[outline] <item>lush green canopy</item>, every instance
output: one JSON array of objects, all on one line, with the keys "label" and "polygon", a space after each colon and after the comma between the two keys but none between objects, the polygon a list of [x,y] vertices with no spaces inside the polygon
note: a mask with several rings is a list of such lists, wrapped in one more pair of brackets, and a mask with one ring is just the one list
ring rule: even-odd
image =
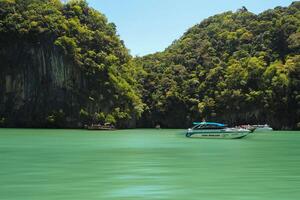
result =
[{"label": "lush green canopy", "polygon": [[[16,43],[20,44],[25,41],[34,46],[37,44],[58,48],[68,61],[84,75],[82,87],[78,88],[73,85],[66,89],[71,93],[71,97],[67,100],[72,104],[69,108],[63,107],[52,107],[45,116],[39,116],[40,122],[33,122],[30,126],[34,125],[34,123],[43,123],[44,120],[55,126],[60,125],[65,127],[65,119],[71,115],[74,121],[95,122],[102,122],[106,121],[119,124],[121,126],[127,126],[128,122],[140,116],[144,107],[138,92],[138,84],[135,78],[135,69],[132,64],[132,59],[124,45],[116,33],[116,27],[113,23],[109,23],[104,15],[89,7],[86,1],[82,0],[71,0],[64,4],[57,0],[0,0],[0,33],[2,50],[11,48],[9,44]],[[4,105],[0,114],[4,115],[4,118],[14,120]],[[11,63],[7,62],[2,68],[2,72],[6,66],[10,66]],[[27,58],[24,56],[20,58],[25,62]],[[8,57],[4,52],[1,57]],[[35,67],[40,67],[33,63],[30,63]],[[74,98],[79,100],[74,102]]]},{"label": "lush green canopy", "polygon": [[300,2],[295,2],[288,7],[278,7],[273,10],[268,10],[258,15],[249,12],[244,8],[234,12],[227,12],[209,18],[188,30],[180,39],[176,41],[163,52],[135,59],[137,64],[143,66],[147,73],[146,77],[141,80],[144,87],[144,101],[148,106],[148,110],[144,114],[144,122],[150,122],[150,124],[160,123],[169,127],[175,127],[186,126],[193,121],[203,119],[219,121],[231,124],[244,123],[269,123],[278,128],[295,127],[300,118]]},{"label": "lush green canopy", "polygon": [[[144,127],[159,124],[165,127],[185,127],[204,118],[229,124],[256,123],[269,123],[276,128],[295,128],[300,121],[300,2],[295,2],[288,7],[279,7],[256,15],[243,8],[234,13],[228,12],[213,16],[188,30],[179,40],[173,42],[164,52],[133,59],[116,33],[116,25],[109,23],[104,15],[89,7],[85,0],[71,0],[64,4],[57,0],[0,0],[0,58],[2,64],[0,68],[0,124],[13,126],[16,119],[27,117],[30,123],[19,123],[29,126],[42,126],[47,125],[65,127],[67,123],[80,124],[94,122],[110,122],[122,127],[134,126],[135,120],[142,116],[138,125]],[[41,68],[38,63],[44,63],[46,53],[59,57],[63,54],[64,66],[70,65],[79,73],[63,77],[63,84],[53,84],[51,77],[41,81],[44,85],[36,84],[33,90],[41,92],[34,96],[24,95],[24,89],[11,92],[11,75],[21,72],[27,76],[44,79],[28,74],[35,71],[27,68]],[[42,49],[37,62],[32,57],[29,47],[23,51],[17,52],[19,62],[15,63],[11,51],[16,51],[26,45]],[[56,96],[48,102],[48,91],[42,91],[52,87],[58,87],[52,94],[64,94],[62,98]],[[15,75],[19,80],[12,85],[24,85],[20,77]]]}]

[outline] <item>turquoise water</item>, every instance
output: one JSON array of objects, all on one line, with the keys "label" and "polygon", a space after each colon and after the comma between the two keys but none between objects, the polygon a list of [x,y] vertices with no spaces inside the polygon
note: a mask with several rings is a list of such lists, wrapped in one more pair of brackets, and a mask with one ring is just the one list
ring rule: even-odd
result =
[{"label": "turquoise water", "polygon": [[300,132],[288,132],[256,133],[239,140],[193,139],[183,137],[184,130],[138,130],[125,130],[110,132],[105,132],[78,130],[0,129],[0,200],[86,200],[111,199],[142,200],[146,199],[195,200],[201,199],[212,200],[300,200]]}]

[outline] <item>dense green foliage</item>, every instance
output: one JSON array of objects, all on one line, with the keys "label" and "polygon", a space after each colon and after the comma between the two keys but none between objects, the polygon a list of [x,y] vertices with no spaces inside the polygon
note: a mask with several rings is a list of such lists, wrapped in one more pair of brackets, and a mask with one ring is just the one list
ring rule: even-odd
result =
[{"label": "dense green foliage", "polygon": [[[58,0],[0,0],[0,39],[2,52],[1,57],[2,62],[1,71],[10,66],[15,67],[11,60],[17,59],[8,57],[5,52],[9,51],[10,45],[14,43],[22,44],[25,41],[32,46],[38,44],[48,46],[44,50],[52,46],[60,51],[71,64],[83,74],[82,83],[72,83],[75,79],[66,84],[66,88],[61,88],[68,91],[70,97],[64,99],[64,104],[53,106],[48,108],[46,104],[42,105],[39,112],[32,123],[24,124],[30,126],[45,126],[45,124],[56,126],[67,126],[65,121],[88,123],[94,121],[104,123],[105,121],[109,122],[116,123],[120,126],[127,126],[130,121],[135,121],[135,118],[140,116],[143,110],[143,104],[137,91],[138,84],[134,77],[136,73],[132,63],[132,59],[124,45],[116,33],[116,26],[112,23],[108,23],[106,17],[97,11],[89,7],[85,0],[72,0],[65,4]],[[9,109],[7,102],[0,102],[0,123],[4,124],[5,122],[14,126],[14,124],[9,122],[15,120],[16,114],[12,114],[13,107]],[[26,107],[15,111],[21,115],[21,110],[28,110],[27,107],[40,106],[31,104]],[[28,59],[25,55],[18,58],[24,62]],[[24,118],[32,116],[34,114],[26,112],[28,116],[21,116]],[[31,62],[32,67],[40,67]],[[82,85],[77,87],[74,85]],[[22,100],[26,101],[30,98]]]},{"label": "dense green foliage", "polygon": [[116,26],[112,23],[108,23],[106,17],[88,6],[85,0],[71,0],[64,4],[59,0],[0,0],[0,119],[0,126],[33,126],[76,127],[93,122],[109,122],[122,127],[134,127],[136,119],[140,117],[139,126],[144,127],[159,124],[165,127],[187,127],[194,121],[205,119],[231,124],[253,124],[268,123],[277,128],[294,128],[300,125],[300,2],[295,2],[288,7],[279,7],[256,15],[243,8],[234,13],[228,12],[211,17],[190,29],[178,40],[173,42],[165,51],[139,58],[132,59],[123,43],[116,33]]},{"label": "dense green foliage", "polygon": [[136,59],[136,63],[144,68],[147,73],[141,81],[144,86],[143,92],[144,96],[144,102],[149,106],[143,115],[142,124],[148,123],[149,127],[159,123],[167,127],[177,127],[188,126],[192,121],[205,119],[218,121],[230,124],[248,124],[269,123],[276,128],[288,128],[295,127],[300,120],[300,2],[295,2],[288,7],[278,7],[272,10],[268,10],[258,15],[248,12],[246,8],[241,9],[234,13],[228,12],[211,17],[188,30],[180,39],[176,41],[163,52]]}]

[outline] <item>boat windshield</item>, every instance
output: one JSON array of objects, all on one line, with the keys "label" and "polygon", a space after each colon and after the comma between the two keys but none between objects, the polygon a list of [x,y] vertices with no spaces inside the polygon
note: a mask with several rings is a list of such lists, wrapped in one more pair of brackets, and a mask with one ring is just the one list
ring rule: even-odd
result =
[{"label": "boat windshield", "polygon": [[212,123],[203,123],[196,125],[191,129],[222,129],[226,127],[226,126],[222,124]]}]

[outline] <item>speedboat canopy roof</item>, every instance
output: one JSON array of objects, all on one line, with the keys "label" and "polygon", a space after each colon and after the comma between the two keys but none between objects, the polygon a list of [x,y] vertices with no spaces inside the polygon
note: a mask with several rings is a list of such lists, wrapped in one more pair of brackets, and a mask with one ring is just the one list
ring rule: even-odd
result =
[{"label": "speedboat canopy roof", "polygon": [[224,124],[212,122],[193,122],[193,125],[212,125],[221,127],[225,127],[227,125]]}]

